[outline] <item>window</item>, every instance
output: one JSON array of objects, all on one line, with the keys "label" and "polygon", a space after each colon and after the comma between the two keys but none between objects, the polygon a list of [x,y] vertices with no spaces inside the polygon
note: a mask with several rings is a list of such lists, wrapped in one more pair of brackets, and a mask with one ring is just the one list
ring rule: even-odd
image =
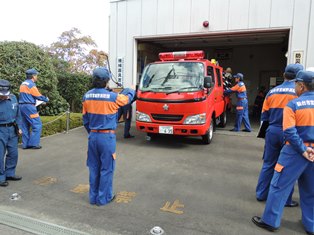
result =
[{"label": "window", "polygon": [[221,74],[219,69],[217,68],[215,69],[218,81],[218,86],[221,86],[222,82],[221,84]]},{"label": "window", "polygon": [[179,62],[175,62],[153,63],[147,66],[144,71],[142,76],[141,83],[139,89],[142,91],[167,92],[173,92],[178,91],[188,92],[196,91],[201,90],[204,82],[204,67],[203,63],[195,62]]},{"label": "window", "polygon": [[207,68],[207,76],[210,76],[212,79],[213,85],[215,82],[215,80],[213,67],[209,66]]}]

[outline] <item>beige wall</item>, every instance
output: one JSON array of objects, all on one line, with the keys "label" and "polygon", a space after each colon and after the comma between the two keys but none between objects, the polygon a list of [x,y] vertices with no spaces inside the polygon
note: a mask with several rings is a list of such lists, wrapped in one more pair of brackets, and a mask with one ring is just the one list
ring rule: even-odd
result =
[{"label": "beige wall", "polygon": [[[116,61],[117,57],[123,57],[125,62],[125,85],[129,86],[136,83],[138,74],[137,47],[135,38],[193,35],[216,32],[221,33],[244,31],[290,29],[288,48],[288,57],[284,58],[281,46],[274,46],[234,47],[233,52],[233,58],[228,65],[232,67],[234,71],[240,71],[244,73],[249,95],[250,105],[254,101],[261,73],[267,74],[267,71],[277,70],[281,74],[286,64],[294,61],[293,54],[300,50],[303,54],[303,63],[306,67],[314,66],[314,43],[310,43],[314,40],[314,0],[308,0],[193,0],[126,0],[116,1],[112,0],[110,6],[110,26],[109,55],[112,71],[116,71]],[[209,27],[205,28],[201,25],[204,20],[209,20]],[[223,66],[228,61],[220,61]]]}]

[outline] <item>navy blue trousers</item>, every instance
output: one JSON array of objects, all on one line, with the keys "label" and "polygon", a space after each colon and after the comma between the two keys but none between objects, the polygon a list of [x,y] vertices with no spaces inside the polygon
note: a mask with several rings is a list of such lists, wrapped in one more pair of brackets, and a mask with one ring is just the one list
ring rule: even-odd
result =
[{"label": "navy blue trousers", "polygon": [[123,114],[124,124],[124,137],[128,137],[130,135],[130,131],[132,118],[132,105],[130,104],[123,106],[119,108],[118,113],[118,122]]},{"label": "navy blue trousers", "polygon": [[9,127],[0,127],[0,182],[6,181],[6,177],[11,176],[15,176],[15,171],[18,160],[18,137],[16,133],[15,132],[15,128],[16,127],[13,126]]},{"label": "navy blue trousers", "polygon": [[104,205],[111,201],[113,195],[113,178],[115,167],[116,138],[116,135],[113,133],[98,133],[90,132],[88,140],[88,150],[87,165],[89,168],[89,179],[90,187],[89,196],[90,204]]},{"label": "navy blue trousers", "polygon": [[[23,133],[22,134],[22,147],[25,148],[35,146],[39,146],[40,144],[40,140],[42,128],[42,123],[36,108],[34,105],[28,104],[22,104],[21,103],[20,108],[22,119],[22,124],[21,129]],[[30,128],[32,128],[32,130],[30,133]]]},{"label": "navy blue trousers", "polygon": [[285,145],[281,151],[278,161],[278,163],[283,166],[282,171],[276,170],[272,179],[266,204],[262,219],[267,224],[277,228],[281,226],[280,225],[284,207],[287,200],[297,179],[298,181],[299,190],[300,196],[300,204],[302,212],[302,222],[306,231],[314,233],[314,164],[306,159],[300,154],[296,152],[291,146]]},{"label": "navy blue trousers", "polygon": [[[284,143],[283,132],[282,127],[269,126],[266,132],[263,159],[263,165],[259,177],[256,189],[256,198],[259,200],[266,200],[267,198],[271,181],[274,174],[274,169],[279,157],[282,148]],[[292,196],[294,189],[293,187],[292,190],[287,200],[287,204],[291,204],[292,200]]]},{"label": "navy blue trousers", "polygon": [[251,131],[251,128],[249,120],[248,107],[248,101],[249,100],[245,99],[237,102],[236,113],[236,120],[234,128],[234,130],[238,131],[241,129],[242,121],[244,124],[245,129]]}]

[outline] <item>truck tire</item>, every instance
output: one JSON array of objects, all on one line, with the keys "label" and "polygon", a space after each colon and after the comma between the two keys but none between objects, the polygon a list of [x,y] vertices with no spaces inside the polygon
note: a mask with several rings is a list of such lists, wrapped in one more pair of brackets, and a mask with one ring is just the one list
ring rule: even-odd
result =
[{"label": "truck tire", "polygon": [[202,136],[202,140],[203,144],[210,144],[213,138],[214,126],[214,120],[212,117],[211,120],[210,125],[205,135]]},{"label": "truck tire", "polygon": [[218,125],[220,127],[225,127],[227,123],[227,111],[225,110],[219,117],[219,121],[220,121]]},{"label": "truck tire", "polygon": [[147,133],[146,140],[149,141],[153,140],[155,138],[157,138],[155,137],[159,134],[153,133]]}]

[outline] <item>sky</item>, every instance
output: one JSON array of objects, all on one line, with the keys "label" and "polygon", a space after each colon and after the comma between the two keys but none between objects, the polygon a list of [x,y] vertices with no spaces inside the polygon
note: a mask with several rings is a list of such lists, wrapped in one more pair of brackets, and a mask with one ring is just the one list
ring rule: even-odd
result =
[{"label": "sky", "polygon": [[2,0],[0,3],[0,41],[24,41],[31,42],[37,45],[43,45],[48,46],[52,43],[57,41],[62,32],[67,31],[75,27],[79,29],[83,36],[90,36],[96,42],[98,50],[102,50],[108,53],[109,27],[109,0]]}]

